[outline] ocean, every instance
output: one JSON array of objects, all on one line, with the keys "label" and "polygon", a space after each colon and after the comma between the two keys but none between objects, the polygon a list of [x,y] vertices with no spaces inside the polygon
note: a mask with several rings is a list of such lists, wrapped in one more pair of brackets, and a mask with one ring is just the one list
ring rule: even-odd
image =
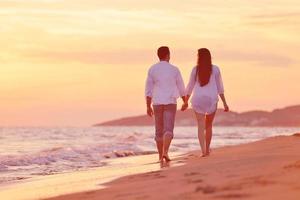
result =
[{"label": "ocean", "polygon": [[[70,172],[108,165],[108,160],[124,156],[128,156],[141,155],[155,153],[154,128],[147,125],[147,127],[115,127],[59,128],[30,128],[26,127],[10,128],[0,128],[0,185],[40,176],[48,176],[53,174]],[[300,128],[292,127],[278,127],[274,128],[266,127],[214,127],[213,131],[212,148],[247,143],[269,137],[280,135],[291,135],[296,132],[300,132]],[[176,127],[174,133],[174,139],[171,145],[170,151],[174,152],[183,153],[195,150],[199,150],[196,127]]]}]

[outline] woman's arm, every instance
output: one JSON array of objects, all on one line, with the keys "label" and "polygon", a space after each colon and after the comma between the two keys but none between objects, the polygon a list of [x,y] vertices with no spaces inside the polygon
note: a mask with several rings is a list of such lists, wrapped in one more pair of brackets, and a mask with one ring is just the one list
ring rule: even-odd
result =
[{"label": "woman's arm", "polygon": [[189,82],[186,88],[186,91],[187,99],[185,100],[189,101],[188,100],[191,95],[195,85],[196,81],[196,68],[197,67],[193,68],[192,73],[191,71]]},{"label": "woman's arm", "polygon": [[177,88],[181,97],[183,101],[183,103],[186,103],[186,94],[184,82],[180,71],[179,72],[179,68],[177,74],[176,78],[176,82]]},{"label": "woman's arm", "polygon": [[216,69],[216,82],[218,93],[223,103],[224,107],[224,111],[227,112],[229,111],[229,107],[228,107],[224,93],[224,89],[221,73],[218,67]]},{"label": "woman's arm", "polygon": [[227,112],[229,111],[229,107],[228,107],[224,93],[220,94],[219,95],[223,103],[224,107],[224,111]]},{"label": "woman's arm", "polygon": [[183,111],[187,109],[188,107],[188,103],[189,99],[194,87],[196,80],[196,68],[193,68],[192,73],[191,71],[189,82],[186,88],[186,93],[185,102],[182,107],[181,110]]}]

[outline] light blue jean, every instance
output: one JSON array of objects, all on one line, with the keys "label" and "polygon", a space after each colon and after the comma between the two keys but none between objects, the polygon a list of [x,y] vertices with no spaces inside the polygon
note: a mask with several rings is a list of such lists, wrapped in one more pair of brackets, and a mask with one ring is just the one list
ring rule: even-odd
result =
[{"label": "light blue jean", "polygon": [[155,121],[155,140],[158,141],[162,141],[163,139],[163,137],[168,137],[172,139],[173,139],[173,133],[175,121],[175,117],[177,108],[177,104],[170,104],[166,105],[153,105]]}]

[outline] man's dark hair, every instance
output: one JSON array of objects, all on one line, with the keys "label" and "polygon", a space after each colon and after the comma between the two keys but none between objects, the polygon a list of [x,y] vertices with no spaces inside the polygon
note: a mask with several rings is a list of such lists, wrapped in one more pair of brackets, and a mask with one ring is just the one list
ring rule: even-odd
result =
[{"label": "man's dark hair", "polygon": [[158,48],[157,53],[158,56],[160,60],[162,60],[166,58],[170,53],[169,48],[166,46],[162,46]]}]

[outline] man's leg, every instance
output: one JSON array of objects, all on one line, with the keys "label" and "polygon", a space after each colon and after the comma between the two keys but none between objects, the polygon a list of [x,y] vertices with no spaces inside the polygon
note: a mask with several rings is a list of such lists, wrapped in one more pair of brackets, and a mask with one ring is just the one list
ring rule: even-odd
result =
[{"label": "man's leg", "polygon": [[159,156],[159,161],[163,161],[162,160],[163,156],[162,158],[163,154],[163,140],[156,140],[156,143]]},{"label": "man's leg", "polygon": [[160,162],[162,160],[163,152],[163,106],[161,105],[154,105],[153,107],[154,111],[155,123],[155,139],[157,147],[157,149],[159,154],[159,158]]},{"label": "man's leg", "polygon": [[175,118],[177,106],[176,104],[172,104],[168,105],[165,105],[164,108],[163,119],[164,117],[164,145],[163,154],[166,160],[169,161],[170,161],[170,159],[168,155],[169,148],[172,140],[173,138],[173,129],[174,131]]},{"label": "man's leg", "polygon": [[172,140],[172,137],[169,136],[173,133],[167,132],[166,132],[164,136],[163,145],[163,155],[166,159],[168,162],[170,159],[168,155],[169,148]]}]

